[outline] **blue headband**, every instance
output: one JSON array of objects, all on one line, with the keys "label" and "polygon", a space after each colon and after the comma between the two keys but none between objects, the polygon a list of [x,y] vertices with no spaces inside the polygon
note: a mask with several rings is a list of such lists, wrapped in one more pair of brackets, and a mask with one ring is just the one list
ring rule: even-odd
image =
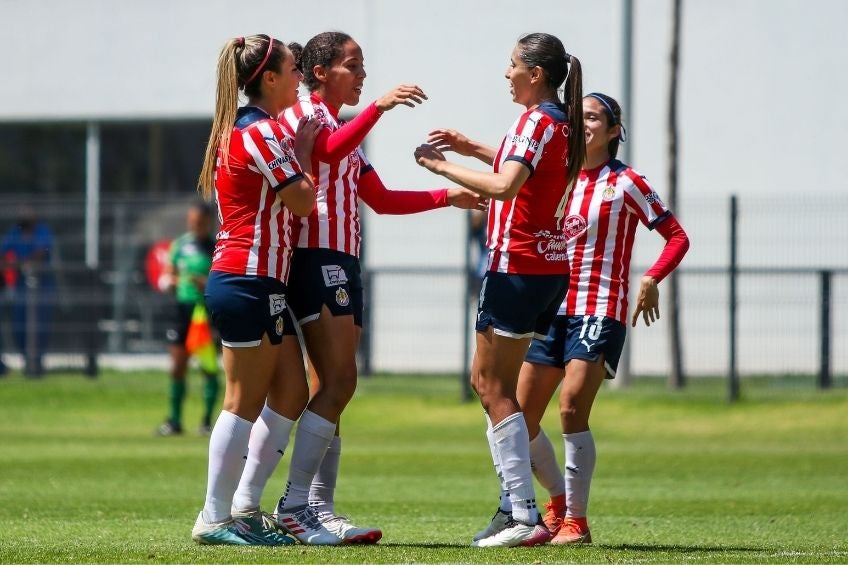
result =
[{"label": "blue headband", "polygon": [[621,122],[617,120],[611,106],[602,94],[598,93],[590,93],[585,96],[594,98],[602,103],[606,109],[613,125],[620,125],[620,133],[618,137],[620,142],[626,142],[626,130]]}]

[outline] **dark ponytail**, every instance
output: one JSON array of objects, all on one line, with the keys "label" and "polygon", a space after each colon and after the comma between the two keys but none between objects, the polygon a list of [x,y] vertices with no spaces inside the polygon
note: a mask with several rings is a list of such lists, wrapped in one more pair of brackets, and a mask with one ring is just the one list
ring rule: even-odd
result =
[{"label": "dark ponytail", "polygon": [[586,158],[586,145],[582,105],[582,69],[579,60],[572,55],[566,54],[569,66],[569,71],[565,82],[564,95],[564,103],[567,109],[567,115],[569,126],[568,154],[567,169],[567,185],[571,185],[577,178]]}]

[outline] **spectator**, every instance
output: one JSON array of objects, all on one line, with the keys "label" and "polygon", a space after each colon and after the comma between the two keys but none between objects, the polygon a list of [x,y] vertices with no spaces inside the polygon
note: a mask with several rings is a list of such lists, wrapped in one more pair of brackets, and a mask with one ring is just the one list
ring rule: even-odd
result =
[{"label": "spectator", "polygon": [[18,223],[5,234],[0,245],[0,252],[4,265],[4,279],[10,299],[12,314],[12,333],[17,346],[24,357],[24,374],[29,377],[40,377],[43,373],[42,359],[47,343],[48,329],[51,306],[55,296],[55,279],[51,267],[53,245],[53,236],[49,227],[38,219],[34,208],[28,205],[21,208]]}]

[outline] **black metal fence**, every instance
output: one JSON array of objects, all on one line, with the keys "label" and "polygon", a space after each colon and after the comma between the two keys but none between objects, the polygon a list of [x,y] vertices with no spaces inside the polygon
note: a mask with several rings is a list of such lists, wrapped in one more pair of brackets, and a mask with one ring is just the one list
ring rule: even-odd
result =
[{"label": "black metal fence", "polygon": [[[691,376],[729,376],[730,396],[734,398],[739,376],[808,374],[810,386],[841,386],[848,381],[848,230],[842,220],[848,210],[848,195],[825,195],[798,205],[791,199],[748,197],[739,200],[737,225],[728,221],[728,199],[705,196],[682,201],[688,213],[681,218],[692,240],[692,250],[680,270],[684,367]],[[146,259],[153,244],[183,233],[187,206],[193,195],[180,200],[157,198],[104,198],[100,206],[98,260],[95,268],[85,266],[84,202],[81,198],[32,201],[29,197],[0,200],[0,233],[12,228],[28,205],[52,231],[51,261],[36,268],[50,274],[53,286],[39,287],[38,278],[7,261],[3,263],[4,294],[0,307],[2,350],[5,360],[33,368],[39,344],[43,343],[47,367],[72,366],[93,374],[104,354],[138,355],[164,353],[172,298],[155,290],[147,280]],[[473,338],[472,323],[476,301],[473,251],[460,261],[435,267],[366,263],[367,314],[360,360],[364,374],[382,371],[467,373]],[[630,330],[631,372],[634,376],[663,374],[668,368],[668,335],[662,321],[654,327]],[[639,235],[634,264],[649,266],[663,242],[654,235]],[[468,234],[464,226],[458,226],[456,234]]]}]

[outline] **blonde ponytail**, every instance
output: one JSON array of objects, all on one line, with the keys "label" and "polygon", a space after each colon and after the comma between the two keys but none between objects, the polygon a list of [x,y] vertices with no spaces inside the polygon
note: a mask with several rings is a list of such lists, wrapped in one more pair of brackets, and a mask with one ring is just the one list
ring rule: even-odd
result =
[{"label": "blonde ponytail", "polygon": [[214,190],[214,181],[217,153],[220,146],[221,152],[221,161],[224,166],[228,166],[229,156],[229,147],[232,130],[237,115],[239,83],[236,51],[244,48],[244,38],[237,38],[229,41],[221,51],[218,59],[217,72],[217,84],[215,108],[215,113],[200,175],[197,188],[205,200],[210,201]]}]

